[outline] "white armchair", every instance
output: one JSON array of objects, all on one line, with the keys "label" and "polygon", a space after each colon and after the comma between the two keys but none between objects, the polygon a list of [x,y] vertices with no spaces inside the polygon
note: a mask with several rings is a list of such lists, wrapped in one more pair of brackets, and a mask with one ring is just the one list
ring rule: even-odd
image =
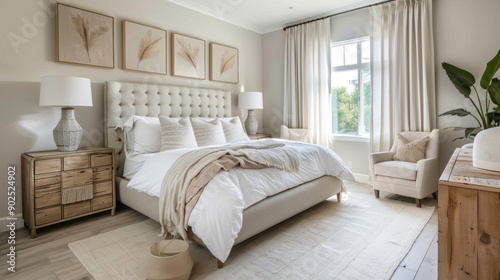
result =
[{"label": "white armchair", "polygon": [[289,128],[285,125],[281,125],[281,131],[280,138],[283,139],[292,140],[296,141],[309,142],[309,133],[307,129],[297,128]]},{"label": "white armchair", "polygon": [[415,198],[416,206],[421,208],[421,199],[431,194],[436,198],[439,178],[439,164],[438,160],[439,148],[439,130],[435,129],[430,132],[403,132],[400,134],[411,142],[429,135],[430,140],[427,144],[425,152],[425,158],[415,163],[411,162],[399,161],[393,160],[393,157],[396,153],[399,142],[397,139],[389,152],[381,152],[369,154],[369,163],[372,183],[376,198],[379,198],[379,190],[387,192]]}]

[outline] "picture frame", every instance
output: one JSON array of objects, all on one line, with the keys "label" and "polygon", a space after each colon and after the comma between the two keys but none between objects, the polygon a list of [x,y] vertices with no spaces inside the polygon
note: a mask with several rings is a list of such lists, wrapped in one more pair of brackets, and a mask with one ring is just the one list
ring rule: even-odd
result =
[{"label": "picture frame", "polygon": [[237,48],[223,45],[215,43],[209,43],[209,79],[212,81],[217,81],[231,83],[239,83],[239,51]]},{"label": "picture frame", "polygon": [[205,41],[201,39],[196,38],[176,33],[171,33],[171,70],[172,76],[184,77],[198,79],[205,79]]},{"label": "picture frame", "polygon": [[57,3],[56,8],[56,61],[59,63],[66,63],[93,66],[107,68],[114,68],[114,17],[109,16],[64,4]]},{"label": "picture frame", "polygon": [[137,71],[142,72],[167,75],[167,31],[162,29],[147,25],[127,20],[122,20],[122,66],[123,70]]}]

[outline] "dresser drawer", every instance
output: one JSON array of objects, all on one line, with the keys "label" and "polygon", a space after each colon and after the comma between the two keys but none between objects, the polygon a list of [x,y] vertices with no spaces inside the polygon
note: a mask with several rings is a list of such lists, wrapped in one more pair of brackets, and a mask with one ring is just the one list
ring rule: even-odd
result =
[{"label": "dresser drawer", "polygon": [[105,167],[101,167],[93,168],[93,175],[94,181],[100,181],[107,180],[111,180],[113,175],[113,170],[111,166],[103,166]]},{"label": "dresser drawer", "polygon": [[94,183],[94,185],[93,192],[94,196],[99,196],[112,193],[113,189],[112,181],[103,181],[105,182]]},{"label": "dresser drawer", "polygon": [[52,207],[43,209],[39,209],[35,211],[35,223],[37,226],[56,221],[61,219],[61,206],[55,206],[57,207]]},{"label": "dresser drawer", "polygon": [[62,188],[66,188],[85,185],[92,184],[93,178],[93,172],[91,168],[87,168],[87,169],[76,170],[72,171],[68,171],[62,172]]},{"label": "dresser drawer", "polygon": [[62,170],[62,166],[60,157],[55,159],[36,160],[34,164],[34,174],[41,174],[53,172],[57,172]]},{"label": "dresser drawer", "polygon": [[112,155],[110,154],[93,154],[95,155],[91,155],[91,166],[94,167],[109,165],[113,164],[112,163]]},{"label": "dresser drawer", "polygon": [[82,214],[89,213],[91,210],[90,205],[91,207],[91,202],[92,201],[89,200],[85,201],[69,204],[63,206],[64,218],[67,218],[80,215]]},{"label": "dresser drawer", "polygon": [[83,156],[73,156],[65,157],[63,161],[64,161],[64,170],[72,170],[76,169],[89,168],[90,166],[89,158],[88,154]]},{"label": "dresser drawer", "polygon": [[61,204],[61,197],[60,184],[57,184],[53,185],[49,185],[41,187],[36,188],[35,191],[35,208],[37,209]]},{"label": "dresser drawer", "polygon": [[106,196],[97,197],[93,199],[92,200],[92,211],[96,211],[102,209],[109,208],[113,206],[113,200],[112,195],[108,195]]}]

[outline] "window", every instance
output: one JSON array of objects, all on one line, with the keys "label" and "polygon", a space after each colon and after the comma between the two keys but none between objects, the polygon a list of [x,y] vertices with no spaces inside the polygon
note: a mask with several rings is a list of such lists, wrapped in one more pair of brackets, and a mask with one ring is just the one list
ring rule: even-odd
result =
[{"label": "window", "polygon": [[370,117],[371,101],[370,78],[370,43],[369,36],[357,39],[339,42],[332,44],[331,49],[331,62],[332,68],[331,75],[332,87],[331,91],[332,95],[332,130],[334,134],[338,134],[360,136],[367,136],[370,132]]}]

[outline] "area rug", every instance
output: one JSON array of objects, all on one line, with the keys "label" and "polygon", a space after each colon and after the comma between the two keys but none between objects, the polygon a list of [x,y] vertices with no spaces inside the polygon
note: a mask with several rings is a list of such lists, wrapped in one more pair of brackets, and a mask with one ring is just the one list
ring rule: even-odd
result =
[{"label": "area rug", "polygon": [[[190,279],[389,279],[433,213],[435,206],[424,206],[417,208],[414,203],[387,198],[375,199],[371,187],[363,184],[348,184],[348,192],[340,204],[333,197],[310,209],[260,234],[248,241],[234,247],[223,269],[217,269],[215,259],[208,250],[193,243],[189,247],[195,263]],[[147,258],[151,244],[159,240],[159,224],[151,220],[138,223],[82,240],[70,243],[69,247],[93,277],[98,280],[121,279],[146,279],[144,263]]]}]

